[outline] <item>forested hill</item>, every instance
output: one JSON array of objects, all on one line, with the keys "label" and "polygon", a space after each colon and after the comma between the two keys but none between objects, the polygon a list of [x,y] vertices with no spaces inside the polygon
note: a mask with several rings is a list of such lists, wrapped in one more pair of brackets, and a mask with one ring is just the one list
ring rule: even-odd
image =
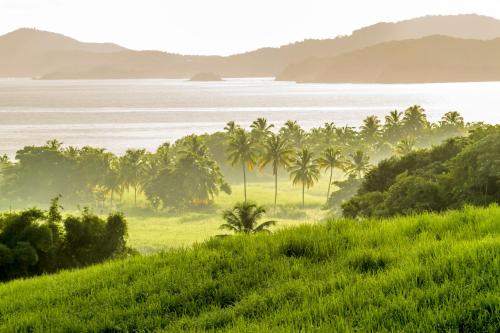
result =
[{"label": "forested hill", "polygon": [[216,56],[193,56],[154,51],[139,51],[129,50],[113,44],[102,44],[82,43],[62,35],[30,29],[21,29],[0,37],[0,77],[40,77],[49,79],[80,78],[189,78],[199,72],[212,72],[224,77],[274,77],[283,71],[288,65],[300,63],[310,58],[326,58],[386,42],[417,38],[438,34],[452,37],[485,40],[500,37],[500,21],[489,17],[474,15],[459,15],[457,16],[429,16],[393,23],[380,23],[354,31],[351,35],[322,40],[307,40],[275,48],[264,48],[249,52],[226,57]]},{"label": "forested hill", "polygon": [[279,80],[324,83],[419,83],[452,82],[500,81],[500,39],[487,41],[460,39],[443,36],[431,36],[420,39],[389,42],[344,54],[335,57],[322,59],[311,59],[303,63],[290,66],[276,78]]}]

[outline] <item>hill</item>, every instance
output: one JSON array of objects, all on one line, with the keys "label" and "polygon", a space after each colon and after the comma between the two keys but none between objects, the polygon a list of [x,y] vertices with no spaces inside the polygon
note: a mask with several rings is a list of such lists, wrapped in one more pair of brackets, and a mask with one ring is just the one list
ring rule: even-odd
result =
[{"label": "hill", "polygon": [[276,78],[280,80],[304,82],[335,83],[422,83],[476,81],[500,81],[500,39],[486,41],[451,38],[446,36],[429,36],[421,39],[390,42],[384,43],[325,59],[311,59],[300,64],[290,66]]},{"label": "hill", "polygon": [[200,73],[196,74],[190,78],[190,81],[202,81],[200,82],[209,81],[222,81],[222,79],[218,74],[212,73],[208,73],[204,72],[206,73]]},{"label": "hill", "polygon": [[429,16],[393,23],[379,23],[353,32],[352,35],[323,40],[307,40],[275,48],[264,48],[249,52],[226,57],[216,56],[193,56],[154,51],[131,51],[113,44],[96,44],[82,43],[62,35],[30,29],[21,29],[0,37],[0,77],[38,77],[50,79],[88,78],[189,78],[198,72],[210,72],[217,73],[223,77],[273,77],[279,74],[290,64],[300,63],[312,57],[321,58],[334,56],[389,41],[416,38],[439,34],[459,38],[466,38],[484,40],[500,37],[500,21],[489,17],[474,15],[459,15],[457,16]]},{"label": "hill", "polygon": [[114,332],[163,330],[171,332],[212,330],[238,332],[341,331],[465,331],[494,331],[499,327],[500,309],[500,206],[485,208],[467,208],[438,215],[430,214],[381,220],[343,220],[279,231],[270,236],[266,235],[214,239],[191,249],[176,250],[148,257],[140,257],[107,263],[89,268],[0,285],[0,331],[42,331]]}]

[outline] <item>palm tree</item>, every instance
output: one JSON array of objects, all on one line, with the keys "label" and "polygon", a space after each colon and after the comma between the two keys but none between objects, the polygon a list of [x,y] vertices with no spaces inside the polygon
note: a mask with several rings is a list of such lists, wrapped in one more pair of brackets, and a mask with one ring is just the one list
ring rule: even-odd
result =
[{"label": "palm tree", "polygon": [[105,191],[110,193],[110,206],[113,207],[114,194],[116,193],[120,194],[122,190],[122,180],[120,176],[120,164],[118,159],[115,158],[110,161],[110,164],[105,176],[104,181],[104,188],[107,190]]},{"label": "palm tree", "polygon": [[264,207],[258,206],[254,203],[249,203],[245,202],[236,204],[233,209],[227,210],[223,212],[223,217],[226,222],[219,227],[222,229],[226,229],[236,233],[253,234],[261,232],[270,232],[269,227],[275,225],[277,221],[267,221],[257,225],[258,220],[262,218],[266,211]]},{"label": "palm tree", "polygon": [[286,139],[290,140],[297,149],[301,149],[303,146],[307,138],[307,133],[301,128],[299,124],[295,121],[288,120],[280,130],[280,134],[282,134]]},{"label": "palm tree", "polygon": [[425,113],[425,110],[421,106],[415,105],[411,107],[404,111],[403,124],[407,135],[417,136],[421,134],[423,130],[429,126]]},{"label": "palm tree", "polygon": [[319,167],[326,170],[330,170],[330,174],[327,195],[327,202],[329,197],[331,188],[333,173],[334,168],[342,168],[344,163],[342,160],[341,150],[332,148],[327,148],[322,155],[318,160]]},{"label": "palm tree", "polygon": [[360,129],[360,133],[362,138],[370,145],[374,145],[377,141],[379,137],[381,124],[380,126],[380,120],[375,116],[369,116],[363,120],[363,124]]},{"label": "palm tree", "polygon": [[224,128],[224,129],[229,136],[233,135],[238,128],[241,128],[233,121],[229,121]]},{"label": "palm tree", "polygon": [[269,164],[271,164],[273,174],[275,178],[275,187],[274,206],[274,210],[276,210],[277,198],[277,192],[278,170],[281,167],[288,167],[290,164],[294,150],[289,146],[289,141],[284,138],[280,135],[271,134],[264,143],[264,152],[261,158],[260,167],[263,168]]},{"label": "palm tree", "polygon": [[257,142],[262,143],[263,140],[272,133],[271,130],[274,126],[273,124],[268,124],[267,120],[264,118],[257,118],[250,126],[252,130],[251,131],[251,132]]},{"label": "palm tree", "polygon": [[350,159],[346,163],[345,169],[348,175],[353,175],[360,178],[369,170],[370,166],[369,162],[369,158],[363,151],[359,150],[350,155]]},{"label": "palm tree", "polygon": [[313,154],[306,148],[305,148],[298,152],[298,153],[289,169],[293,185],[302,184],[302,206],[305,207],[305,187],[307,186],[308,189],[314,185],[318,181],[319,177],[319,167],[317,163],[313,158]]},{"label": "palm tree", "polygon": [[389,115],[385,116],[384,130],[384,134],[385,138],[391,142],[397,142],[401,135],[401,129],[403,125],[402,118],[403,120],[403,113],[396,110],[389,112]]},{"label": "palm tree", "polygon": [[145,165],[145,161],[146,153],[145,149],[130,149],[126,151],[125,155],[121,157],[122,176],[126,184],[134,188],[134,206],[137,206],[137,193],[140,187],[143,180]]},{"label": "palm tree", "polygon": [[244,188],[244,201],[247,202],[246,177],[246,169],[252,170],[256,162],[256,156],[255,143],[252,139],[251,135],[246,131],[244,129],[238,128],[230,138],[227,149],[228,160],[233,166],[241,162],[243,172]]},{"label": "palm tree", "polygon": [[403,156],[408,154],[414,150],[416,144],[416,140],[409,136],[399,141],[394,150],[395,154],[399,156]]}]

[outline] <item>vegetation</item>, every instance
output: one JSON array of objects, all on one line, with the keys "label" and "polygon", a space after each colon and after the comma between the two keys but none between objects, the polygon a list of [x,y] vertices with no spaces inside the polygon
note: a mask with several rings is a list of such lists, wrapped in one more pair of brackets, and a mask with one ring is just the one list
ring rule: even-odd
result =
[{"label": "vegetation", "polygon": [[499,326],[500,310],[500,264],[498,254],[500,250],[500,208],[495,205],[486,208],[467,208],[438,215],[428,214],[384,220],[340,220],[321,225],[303,226],[266,235],[238,236],[216,239],[190,249],[182,249],[145,257],[137,257],[24,281],[20,280],[0,285],[0,331],[50,331],[107,332],[161,330],[173,332],[194,331],[249,332],[331,331],[386,331],[429,332],[440,331],[495,332]]},{"label": "vegetation", "polygon": [[223,218],[227,222],[221,225],[221,229],[231,230],[235,233],[241,233],[250,234],[262,232],[269,232],[269,227],[275,225],[276,221],[271,220],[258,224],[258,220],[260,220],[266,212],[265,208],[254,203],[244,202],[235,205],[233,209],[224,211]]},{"label": "vegetation", "polygon": [[296,157],[292,163],[290,167],[290,176],[294,185],[301,183],[302,187],[302,206],[305,206],[305,190],[306,186],[308,189],[314,185],[318,181],[320,173],[319,171],[319,167],[316,160],[313,159],[313,155],[308,149],[304,148],[298,152]]},{"label": "vegetation", "polygon": [[[229,121],[224,131],[200,136],[190,135],[174,142],[160,145],[154,153],[139,149],[130,149],[122,156],[117,156],[102,149],[90,147],[63,147],[61,142],[53,140],[42,146],[28,146],[17,152],[15,162],[3,157],[0,161],[0,206],[21,208],[33,205],[39,206],[61,193],[66,207],[81,205],[97,208],[101,211],[126,210],[122,197],[132,190],[134,210],[165,211],[213,206],[216,197],[222,193],[231,193],[230,181],[233,185],[243,181],[243,200],[248,199],[247,186],[249,181],[262,181],[274,179],[274,212],[278,209],[278,182],[288,173],[298,186],[309,187],[327,181],[329,204],[332,200],[330,194],[334,174],[337,170],[361,179],[375,163],[394,154],[403,156],[413,151],[430,146],[452,136],[464,135],[482,124],[466,124],[457,112],[446,113],[439,123],[429,123],[421,106],[413,106],[403,112],[393,111],[382,121],[374,116],[367,117],[358,131],[351,127],[337,127],[331,122],[305,132],[297,122],[289,121],[273,132],[274,126],[261,117],[252,123],[248,131]],[[297,162],[304,157],[308,157],[311,171],[309,180],[297,178]],[[327,179],[321,181],[318,168],[330,171]],[[254,166],[259,166],[260,172],[253,172]]]},{"label": "vegetation", "polygon": [[404,215],[426,211],[440,211],[457,208],[467,204],[481,205],[485,206],[491,203],[500,203],[500,126],[486,126],[477,129],[467,137],[461,137],[450,139],[444,143],[431,149],[415,151],[401,157],[393,157],[383,161],[368,173],[359,190],[358,194],[342,205],[344,215],[352,217],[363,216],[388,216],[400,214]]},{"label": "vegetation", "polygon": [[81,216],[67,216],[64,220],[60,212],[59,197],[53,199],[51,207],[47,212],[35,208],[13,213],[8,213],[0,216],[0,280],[7,280],[20,277],[24,277],[53,272],[66,268],[82,267],[125,255],[131,251],[126,246],[127,225],[122,214],[111,214],[104,220],[93,214],[87,209],[83,210]]}]

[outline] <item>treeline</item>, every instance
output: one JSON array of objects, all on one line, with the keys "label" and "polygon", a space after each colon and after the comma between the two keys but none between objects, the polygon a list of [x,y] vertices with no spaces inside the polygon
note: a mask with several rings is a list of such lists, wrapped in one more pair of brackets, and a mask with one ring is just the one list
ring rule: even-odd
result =
[{"label": "treeline", "polygon": [[458,137],[448,140],[444,143],[431,149],[426,149],[413,152],[401,157],[392,157],[381,162],[374,168],[367,173],[358,192],[354,197],[342,204],[343,215],[350,217],[382,217],[396,215],[404,215],[428,211],[440,211],[459,208],[467,204],[485,206],[494,203],[500,203],[500,125],[494,126],[484,126],[477,128],[466,137]]},{"label": "treeline", "polygon": [[382,121],[376,116],[367,117],[359,129],[347,126],[339,127],[330,122],[306,132],[297,122],[288,121],[278,129],[261,117],[253,122],[248,130],[230,121],[222,132],[198,136],[192,135],[183,138],[172,144],[164,143],[154,153],[141,149],[130,149],[122,156],[117,156],[103,149],[90,147],[63,147],[61,142],[53,140],[42,146],[28,146],[18,151],[13,162],[5,157],[1,158],[0,187],[4,205],[42,204],[58,194],[62,194],[66,203],[90,204],[102,207],[113,207],[122,203],[124,193],[131,190],[136,206],[138,194],[145,194],[149,206],[155,209],[210,204],[220,192],[232,192],[227,179],[238,179],[244,181],[246,194],[246,179],[261,173],[274,180],[277,189],[279,176],[288,175],[294,184],[302,186],[303,192],[318,181],[322,170],[328,171],[328,183],[332,183],[333,170],[337,168],[356,178],[361,178],[369,169],[373,163],[395,154],[401,156],[451,137],[462,135],[481,124],[465,124],[463,118],[456,112],[447,112],[438,123],[429,123],[424,110],[419,106],[412,106],[403,112],[392,111]]},{"label": "treeline", "polygon": [[48,211],[33,208],[18,212],[6,213],[0,216],[0,281],[54,272],[61,269],[81,267],[101,262],[108,259],[127,255],[133,252],[126,245],[127,226],[123,214],[109,214],[106,221],[91,213],[88,209],[84,209],[80,216],[69,215],[63,218],[60,210],[59,197],[55,197]]}]

